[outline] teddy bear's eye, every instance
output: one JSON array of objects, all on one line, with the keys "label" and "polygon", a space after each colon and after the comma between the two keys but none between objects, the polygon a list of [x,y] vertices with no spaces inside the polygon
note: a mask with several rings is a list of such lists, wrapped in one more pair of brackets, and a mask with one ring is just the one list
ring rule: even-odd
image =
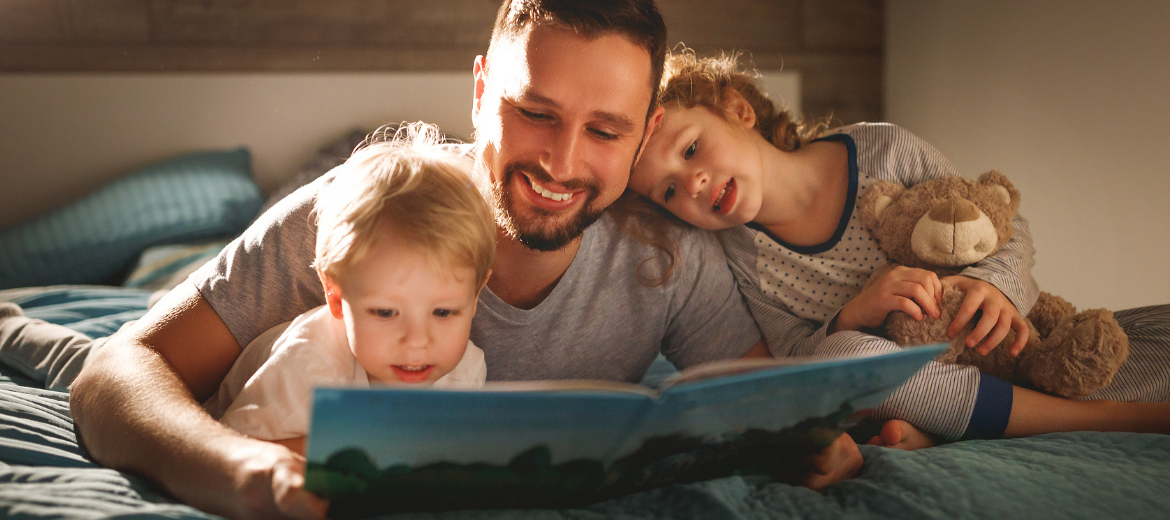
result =
[{"label": "teddy bear's eye", "polygon": [[675,194],[676,189],[674,183],[670,183],[664,192],[663,197],[663,202],[665,203],[670,201],[670,200]]}]

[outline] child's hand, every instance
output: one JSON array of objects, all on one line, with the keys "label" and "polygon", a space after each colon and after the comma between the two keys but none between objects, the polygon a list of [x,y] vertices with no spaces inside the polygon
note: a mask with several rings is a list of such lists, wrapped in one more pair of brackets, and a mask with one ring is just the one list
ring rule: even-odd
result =
[{"label": "child's hand", "polygon": [[1018,355],[1024,347],[1030,334],[1027,322],[1020,315],[1012,302],[994,286],[984,281],[960,275],[943,278],[947,283],[965,291],[966,295],[964,301],[947,331],[949,337],[955,338],[978,311],[982,311],[982,317],[965,341],[966,346],[972,348],[981,344],[978,350],[982,355],[987,355],[1005,338],[1010,330],[1014,330],[1017,335],[1010,349],[1012,356]]},{"label": "child's hand", "polygon": [[819,490],[832,484],[852,478],[859,472],[863,465],[864,461],[855,442],[849,434],[841,434],[833,443],[805,461],[810,471],[801,480],[800,485],[815,490]]},{"label": "child's hand", "polygon": [[920,322],[924,317],[924,312],[934,318],[940,317],[939,303],[942,298],[942,284],[935,273],[922,269],[898,266],[883,275],[874,283],[868,286],[841,309],[830,331],[857,330],[880,327],[885,321],[887,315],[893,311],[903,311]]}]

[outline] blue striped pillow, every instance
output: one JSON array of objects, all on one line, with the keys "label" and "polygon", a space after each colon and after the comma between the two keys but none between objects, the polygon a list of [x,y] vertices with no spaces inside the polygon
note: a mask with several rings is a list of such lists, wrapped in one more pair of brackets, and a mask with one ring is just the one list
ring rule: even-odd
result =
[{"label": "blue striped pillow", "polygon": [[233,236],[245,228],[264,202],[261,192],[252,179],[249,152],[245,147],[234,150],[193,153],[156,164],[116,181],[65,207],[0,230],[0,288],[61,284],[104,284],[125,272],[133,261],[148,247],[162,244]]}]

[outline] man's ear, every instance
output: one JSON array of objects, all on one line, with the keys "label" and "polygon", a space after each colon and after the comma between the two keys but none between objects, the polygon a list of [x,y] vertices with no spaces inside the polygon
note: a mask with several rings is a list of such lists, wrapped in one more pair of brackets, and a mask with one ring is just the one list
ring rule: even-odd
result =
[{"label": "man's ear", "polygon": [[738,91],[728,88],[725,95],[724,108],[728,113],[744,126],[749,129],[754,128],[756,123],[756,115],[752,106]]},{"label": "man's ear", "polygon": [[649,139],[656,128],[663,121],[665,110],[663,106],[658,106],[648,119],[646,129],[641,143],[639,147],[638,152],[634,160],[634,164],[637,163],[645,149]]},{"label": "man's ear", "polygon": [[482,97],[484,93],[486,84],[486,58],[482,55],[477,55],[473,63],[473,67],[474,85],[473,98],[472,119],[473,125],[477,123],[477,116],[481,108]]},{"label": "man's ear", "polygon": [[341,298],[341,292],[339,287],[329,276],[318,270],[318,274],[325,292],[326,302],[333,317],[339,319],[343,318]]}]

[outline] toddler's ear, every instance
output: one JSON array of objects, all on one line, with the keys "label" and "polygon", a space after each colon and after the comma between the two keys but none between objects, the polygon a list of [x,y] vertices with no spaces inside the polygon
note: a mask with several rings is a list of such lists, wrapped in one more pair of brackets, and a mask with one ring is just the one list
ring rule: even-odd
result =
[{"label": "toddler's ear", "polygon": [[343,318],[341,299],[341,292],[339,286],[324,273],[317,271],[325,292],[326,302],[329,308],[330,312],[335,318],[339,319]]}]

